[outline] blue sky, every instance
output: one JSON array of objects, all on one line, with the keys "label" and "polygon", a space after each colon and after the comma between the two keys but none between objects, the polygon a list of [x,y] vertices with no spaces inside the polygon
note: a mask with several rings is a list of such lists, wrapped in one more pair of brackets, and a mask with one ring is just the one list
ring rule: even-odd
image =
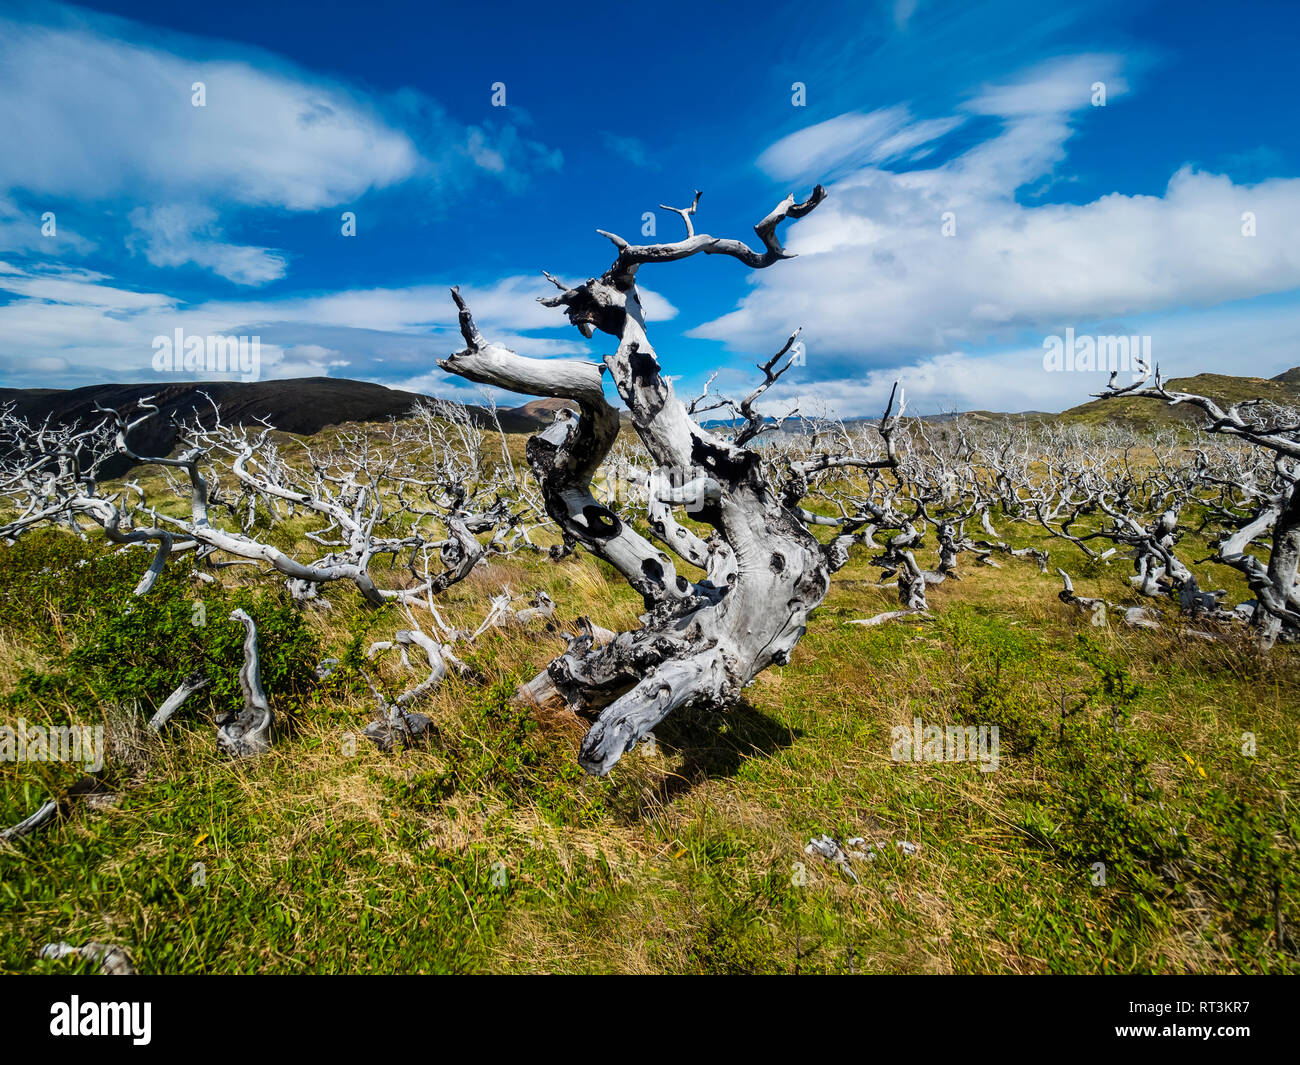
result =
[{"label": "blue sky", "polygon": [[[263,377],[347,376],[476,401],[477,389],[438,370],[433,360],[460,346],[447,285],[461,283],[485,331],[527,355],[599,357],[609,338],[586,339],[533,299],[546,290],[542,268],[572,281],[601,272],[613,256],[598,227],[641,241],[643,212],[656,212],[657,239],[676,239],[681,223],[658,204],[686,205],[703,188],[697,230],[740,238],[789,191],[801,198],[820,180],[831,194],[816,212],[785,230],[794,259],[757,273],[719,256],[642,269],[653,341],[682,393],[695,391],[716,370],[718,388],[738,393],[794,327],[803,326],[807,358],[772,393],[770,406],[860,415],[878,411],[895,376],[906,385],[913,409],[1060,409],[1085,400],[1107,376],[1043,371],[1044,337],[1065,334],[1147,334],[1163,370],[1273,375],[1300,362],[1300,79],[1294,57],[1300,13],[1294,3],[940,3],[935,0],[807,4],[674,3],[564,7],[508,2],[455,5],[374,0],[363,5],[97,3],[78,6],[0,2],[0,385],[24,387],[175,379],[152,370],[153,337],[174,333],[261,336]],[[343,211],[355,212],[357,235],[341,235]],[[193,107],[191,84],[202,81],[207,106]],[[505,84],[505,107],[493,107],[493,83]],[[42,234],[44,213],[54,212],[56,233]]]}]

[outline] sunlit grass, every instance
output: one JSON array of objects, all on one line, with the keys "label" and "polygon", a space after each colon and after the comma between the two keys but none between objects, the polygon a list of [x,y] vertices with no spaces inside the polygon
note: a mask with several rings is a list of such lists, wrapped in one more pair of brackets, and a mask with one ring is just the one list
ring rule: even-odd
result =
[{"label": "sunlit grass", "polygon": [[[558,653],[581,615],[612,629],[634,626],[643,604],[604,564],[580,554],[558,562],[530,552],[488,561],[438,601],[453,626],[476,629],[494,594],[548,592],[558,605],[552,626],[491,630],[462,652],[475,677],[450,677],[420,705],[437,730],[423,747],[384,755],[359,736],[375,707],[364,686],[324,687],[287,705],[285,692],[269,692],[287,725],[270,754],[248,763],[217,757],[212,722],[187,707],[159,738],[140,728],[153,706],[109,706],[31,680],[62,673],[68,653],[94,628],[74,609],[38,597],[0,626],[0,691],[10,696],[2,720],[114,722],[121,756],[105,773],[117,805],[76,804],[53,829],[0,847],[0,969],[64,972],[71,963],[35,959],[46,941],[120,943],[144,972],[995,972],[1295,971],[1300,921],[1295,800],[1300,774],[1300,655],[1288,646],[1263,659],[1245,643],[1208,644],[1165,632],[1098,628],[1056,599],[1060,579],[1029,561],[997,556],[999,570],[962,558],[962,578],[929,589],[936,622],[865,629],[846,622],[895,607],[861,550],[838,576],[787,667],[768,669],[725,716],[682,710],[601,780],[575,766],[585,722],[566,711],[524,712],[506,696]],[[986,774],[970,763],[894,763],[890,730],[919,716],[928,724],[983,721],[1001,728],[1000,768]],[[333,608],[306,613],[322,656],[342,657],[349,641],[386,639],[409,623],[401,610],[365,611],[354,588],[338,583],[323,592]],[[1135,603],[1125,559],[1102,566],[1040,531],[994,516],[1008,542],[1048,548],[1084,594]],[[0,763],[0,823],[12,824],[76,782],[80,769],[53,763]],[[820,833],[891,844],[851,882],[803,846]],[[1206,585],[1246,597],[1233,572],[1193,566]],[[390,656],[375,673],[392,692],[415,681]],[[1088,804],[1124,803],[1131,818],[1091,824]],[[275,592],[278,581],[235,568],[219,579]],[[305,551],[300,525],[276,533]],[[1093,860],[1106,861],[1106,885],[1094,884]],[[1208,554],[1189,534],[1186,557]],[[404,573],[375,566],[381,584]]]}]

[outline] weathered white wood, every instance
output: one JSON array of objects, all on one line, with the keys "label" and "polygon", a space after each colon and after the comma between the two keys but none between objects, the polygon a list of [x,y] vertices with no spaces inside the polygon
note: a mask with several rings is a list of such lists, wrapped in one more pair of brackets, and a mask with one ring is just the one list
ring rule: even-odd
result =
[{"label": "weathered white wood", "polygon": [[92,941],[79,947],[61,941],[44,945],[39,953],[39,957],[46,959],[61,959],[67,957],[77,957],[100,962],[100,973],[104,975],[135,975],[135,969],[124,948]]},{"label": "weathered white wood", "polygon": [[274,718],[261,682],[256,623],[246,612],[238,608],[230,614],[231,620],[240,621],[246,630],[243,648],[244,659],[239,672],[239,682],[244,705],[240,711],[219,714],[216,719],[218,745],[230,754],[241,757],[256,755],[270,749]]},{"label": "weathered white wood", "polygon": [[934,621],[934,615],[926,610],[914,609],[905,609],[894,611],[885,612],[866,619],[849,620],[846,624],[857,625],[868,627],[878,626],[894,620],[907,619],[918,621]]},{"label": "weathered white wood", "polygon": [[[520,691],[520,699],[561,703],[597,717],[583,742],[578,761],[591,773],[603,774],[671,711],[687,703],[724,708],[768,665],[785,662],[806,628],[808,614],[825,596],[833,566],[847,556],[845,545],[828,551],[808,532],[798,500],[810,477],[831,468],[892,466],[897,461],[890,438],[897,415],[885,412],[887,455],[875,460],[852,454],[815,457],[788,473],[790,485],[773,486],[759,453],[743,446],[763,428],[753,404],[790,363],[777,368],[796,336],[762,367],[765,381],[735,408],[746,424],[732,440],[705,430],[677,396],[649,338],[636,282],[639,267],[704,254],[724,254],[759,269],[788,257],[776,233],[779,223],[812,211],[826,194],[819,185],[802,204],[789,197],[754,227],[764,250],[694,232],[695,207],[675,209],[687,227],[684,241],[636,247],[609,232],[619,256],[606,273],[569,289],[551,277],[561,292],[540,302],[561,309],[585,337],[599,331],[617,339],[617,349],[602,362],[654,467],[647,482],[651,527],[663,550],[639,535],[626,520],[594,499],[590,482],[618,436],[618,415],[603,396],[602,367],[594,363],[524,358],[483,338],[458,290],[452,289],[466,348],[438,362],[448,372],[525,394],[566,397],[577,402],[579,413],[561,412],[553,426],[529,440],[528,456],[548,511],[567,539],[610,562],[644,598],[641,627],[598,644],[590,627],[571,639],[566,651]],[[681,507],[714,531],[708,540],[680,525],[671,511]],[[677,572],[669,552],[705,570],[705,577],[693,582]]]},{"label": "weathered white wood", "polygon": [[192,694],[208,686],[209,680],[200,673],[195,673],[185,679],[168,697],[147,723],[149,727],[157,733]]},{"label": "weathered white wood", "polygon": [[[1113,373],[1108,387],[1098,398],[1130,396],[1163,401],[1172,406],[1187,404],[1200,409],[1207,417],[1205,432],[1242,440],[1274,457],[1272,484],[1266,488],[1242,486],[1255,500],[1255,515],[1243,521],[1217,544],[1215,559],[1244,573],[1259,606],[1250,613],[1257,644],[1264,650],[1270,650],[1278,638],[1300,639],[1300,412],[1286,409],[1262,409],[1258,401],[1247,401],[1224,408],[1206,396],[1168,389],[1157,367],[1153,379],[1150,373],[1127,387],[1117,387]],[[1218,612],[1217,600],[1201,592],[1193,586],[1184,604],[1193,613]],[[1267,566],[1249,554],[1245,548],[1271,527],[1272,536]],[[1176,589],[1182,590],[1181,573],[1171,570]],[[1204,463],[1204,452],[1197,457]]]},{"label": "weathered white wood", "polygon": [[36,831],[53,820],[58,811],[59,803],[54,800],[48,800],[34,813],[27,818],[8,828],[0,830],[0,840],[9,840],[19,838]]}]

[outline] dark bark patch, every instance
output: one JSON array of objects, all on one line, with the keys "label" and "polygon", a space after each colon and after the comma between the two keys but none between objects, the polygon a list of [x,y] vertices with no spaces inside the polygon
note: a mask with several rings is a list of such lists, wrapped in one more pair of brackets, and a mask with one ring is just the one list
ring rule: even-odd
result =
[{"label": "dark bark patch", "polygon": [[650,388],[656,386],[659,382],[659,365],[653,356],[643,352],[634,346],[629,352],[629,363],[634,384],[639,388]]},{"label": "dark bark patch", "polygon": [[586,522],[585,532],[587,536],[597,539],[606,539],[618,535],[622,530],[622,522],[612,511],[598,505],[588,504],[583,509],[583,516]]},{"label": "dark bark patch", "polygon": [[709,470],[717,479],[726,485],[737,485],[743,482],[756,466],[759,457],[754,453],[747,451],[739,451],[735,458],[730,452],[706,441],[698,436],[692,436],[692,464]]}]

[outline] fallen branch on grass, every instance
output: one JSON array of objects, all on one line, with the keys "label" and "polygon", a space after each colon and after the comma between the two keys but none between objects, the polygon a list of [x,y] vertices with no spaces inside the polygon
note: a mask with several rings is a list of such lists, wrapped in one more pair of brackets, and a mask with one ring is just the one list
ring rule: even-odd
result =
[{"label": "fallen branch on grass", "polygon": [[846,624],[870,627],[881,625],[891,621],[908,618],[926,622],[935,620],[935,616],[927,610],[917,609],[905,609],[882,613],[867,619],[849,620]]},{"label": "fallen branch on grass", "polygon": [[99,962],[101,975],[135,975],[135,970],[125,950],[119,947],[92,941],[78,948],[62,941],[57,943],[46,944],[39,953],[39,957],[45,959],[61,959],[67,957],[76,957]]},{"label": "fallen branch on grass", "polygon": [[148,727],[158,733],[167,722],[180,708],[190,696],[209,685],[209,680],[200,673],[196,672],[189,675],[168,697],[148,722]]},{"label": "fallen branch on grass", "polygon": [[49,800],[40,807],[35,813],[11,827],[0,831],[0,840],[9,840],[18,838],[32,833],[43,827],[53,819],[57,813],[60,804],[55,800]]},{"label": "fallen branch on grass", "polygon": [[1079,596],[1075,593],[1071,577],[1062,569],[1058,568],[1057,573],[1063,578],[1064,586],[1058,597],[1063,603],[1070,605],[1089,615],[1094,625],[1101,626],[1105,625],[1109,612],[1118,615],[1126,626],[1153,629],[1159,628],[1159,624],[1146,608],[1137,606],[1126,608],[1103,599]]}]

